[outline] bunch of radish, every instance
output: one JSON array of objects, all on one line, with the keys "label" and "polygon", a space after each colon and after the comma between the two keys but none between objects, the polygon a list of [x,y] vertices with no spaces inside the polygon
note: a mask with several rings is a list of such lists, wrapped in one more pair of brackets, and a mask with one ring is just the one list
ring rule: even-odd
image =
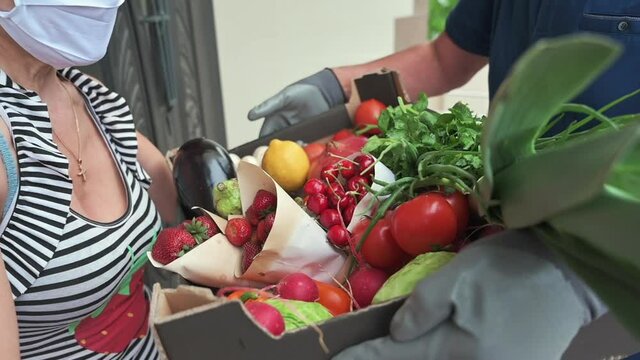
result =
[{"label": "bunch of radish", "polygon": [[306,208],[317,216],[320,223],[327,231],[327,237],[332,244],[341,248],[348,245],[350,235],[346,228],[352,219],[357,204],[367,192],[373,181],[375,160],[369,155],[364,154],[356,156],[353,160],[344,158],[323,167],[318,178],[309,179],[303,188],[306,194]]},{"label": "bunch of radish", "polygon": [[250,314],[256,322],[274,336],[280,336],[285,330],[285,324],[288,314],[278,310],[274,305],[274,300],[280,299],[285,302],[285,307],[303,303],[308,303],[315,306],[315,309],[319,309],[330,317],[346,313],[352,310],[352,296],[342,287],[314,280],[304,273],[293,273],[286,276],[275,285],[260,289],[233,287],[220,289],[217,295],[232,300],[238,300],[242,301]]}]

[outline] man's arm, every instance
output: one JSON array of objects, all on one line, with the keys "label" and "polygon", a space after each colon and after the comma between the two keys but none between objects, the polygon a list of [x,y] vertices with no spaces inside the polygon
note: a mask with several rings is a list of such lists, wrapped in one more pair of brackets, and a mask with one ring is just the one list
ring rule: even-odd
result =
[{"label": "man's arm", "polygon": [[404,87],[411,99],[416,99],[419,93],[424,92],[429,96],[435,96],[440,95],[465,84],[481,69],[488,63],[488,58],[464,50],[454,43],[448,35],[444,33],[433,41],[424,43],[368,63],[356,65],[340,67],[332,69],[338,78],[348,99],[351,94],[351,80],[383,68],[398,71]]}]

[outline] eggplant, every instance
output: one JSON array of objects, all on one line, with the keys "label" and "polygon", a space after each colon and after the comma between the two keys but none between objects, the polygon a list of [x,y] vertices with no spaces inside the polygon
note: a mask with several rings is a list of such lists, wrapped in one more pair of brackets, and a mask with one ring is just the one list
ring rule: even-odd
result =
[{"label": "eggplant", "polygon": [[217,183],[236,177],[232,159],[224,147],[212,140],[204,138],[195,138],[183,144],[176,153],[173,164],[173,175],[181,204],[186,215],[190,218],[197,215],[191,208],[197,206],[215,213],[213,189]]}]

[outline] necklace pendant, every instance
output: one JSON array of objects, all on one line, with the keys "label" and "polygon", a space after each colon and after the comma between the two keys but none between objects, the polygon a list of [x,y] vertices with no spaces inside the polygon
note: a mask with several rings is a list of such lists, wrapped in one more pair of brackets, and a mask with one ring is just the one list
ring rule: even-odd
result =
[{"label": "necklace pendant", "polygon": [[77,174],[77,176],[82,177],[82,181],[85,182],[86,182],[86,174],[87,172],[85,168],[84,170],[82,163],[82,159],[78,159],[78,163],[79,171]]}]

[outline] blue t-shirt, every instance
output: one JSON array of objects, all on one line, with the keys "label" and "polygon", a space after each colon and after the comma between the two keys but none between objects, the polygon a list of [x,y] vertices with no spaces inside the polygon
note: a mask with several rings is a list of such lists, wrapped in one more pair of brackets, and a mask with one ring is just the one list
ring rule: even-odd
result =
[{"label": "blue t-shirt", "polygon": [[[489,57],[490,68],[489,81],[489,91],[492,98],[516,61],[536,40],[578,32],[592,32],[608,36],[620,42],[624,47],[624,52],[621,58],[588,89],[574,101],[597,109],[622,96],[640,88],[640,0],[461,0],[447,20],[446,32],[459,47],[472,53]],[[640,96],[621,103],[606,114],[612,116],[623,114],[640,113]],[[558,125],[553,133],[567,126],[573,117],[566,117],[563,123]]]}]

